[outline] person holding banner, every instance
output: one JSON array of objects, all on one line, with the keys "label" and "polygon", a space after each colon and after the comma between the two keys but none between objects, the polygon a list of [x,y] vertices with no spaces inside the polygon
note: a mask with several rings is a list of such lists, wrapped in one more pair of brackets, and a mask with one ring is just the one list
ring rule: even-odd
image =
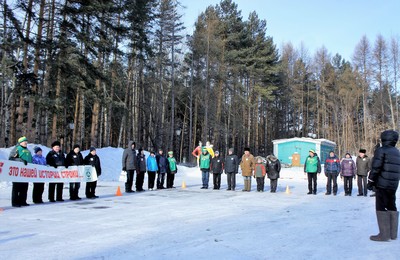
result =
[{"label": "person holding banner", "polygon": [[[60,149],[61,143],[58,141],[56,141],[52,143],[52,150],[48,153],[46,157],[46,161],[48,165],[56,168],[59,166],[65,166],[65,157],[63,152],[61,152],[61,147]],[[50,202],[54,202],[58,201],[60,202],[64,201],[62,197],[64,183],[60,182],[62,183],[49,183],[49,187],[48,198]],[[55,190],[57,190],[56,195],[56,200],[54,199],[55,195]]]},{"label": "person holding banner", "polygon": [[[32,156],[31,152],[27,148],[27,143],[28,145],[27,139],[24,135],[18,139],[18,143],[14,149],[10,152],[9,160],[20,161],[27,165],[27,163],[32,163]],[[21,182],[13,182],[12,193],[12,207],[30,206],[26,201],[27,199],[27,195],[28,187],[29,183]]]},{"label": "person holding banner", "polygon": [[[90,147],[89,153],[84,159],[84,164],[86,165],[90,165],[95,168],[97,173],[98,178],[101,174],[101,168],[100,159],[98,155],[96,153],[96,148],[94,147]],[[99,197],[95,195],[95,190],[97,186],[97,181],[92,181],[94,182],[87,182],[86,185],[86,197],[90,199],[94,199]]]},{"label": "person holding banner", "polygon": [[[83,157],[80,151],[80,146],[77,144],[75,144],[72,151],[67,155],[66,160],[66,167],[84,165],[83,161]],[[70,200],[82,200],[79,196],[79,194],[80,182],[70,182],[69,185]]]},{"label": "person holding banner", "polygon": [[[44,190],[45,183],[41,183],[35,182],[33,184],[33,191],[32,195],[33,203],[38,204],[44,203],[43,202],[42,197]],[[46,165],[46,160],[43,156],[42,153],[42,149],[39,147],[35,147],[34,150],[35,153],[32,160],[34,164],[42,165]]]}]

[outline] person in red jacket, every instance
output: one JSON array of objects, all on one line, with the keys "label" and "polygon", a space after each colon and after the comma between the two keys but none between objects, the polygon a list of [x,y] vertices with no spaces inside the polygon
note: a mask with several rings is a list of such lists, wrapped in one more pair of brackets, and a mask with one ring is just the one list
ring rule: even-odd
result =
[{"label": "person in red jacket", "polygon": [[202,152],[202,143],[203,142],[199,141],[199,145],[192,151],[192,155],[197,158],[197,165],[199,168],[199,159]]}]

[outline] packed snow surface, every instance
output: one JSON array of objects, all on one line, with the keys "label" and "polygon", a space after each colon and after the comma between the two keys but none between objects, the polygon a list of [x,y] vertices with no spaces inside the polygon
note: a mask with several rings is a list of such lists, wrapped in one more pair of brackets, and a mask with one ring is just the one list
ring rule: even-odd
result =
[{"label": "packed snow surface", "polygon": [[[388,242],[371,242],[368,237],[378,233],[373,197],[357,197],[357,186],[354,180],[352,197],[344,196],[343,183],[339,178],[339,192],[337,196],[325,196],[326,177],[322,174],[318,176],[318,195],[307,195],[307,182],[302,168],[283,168],[276,193],[269,193],[269,180],[266,178],[265,193],[256,192],[256,184],[253,178],[251,192],[242,192],[243,178],[237,174],[237,191],[226,191],[226,174],[222,176],[221,190],[212,190],[212,176],[210,176],[210,189],[202,190],[200,169],[179,166],[175,181],[175,189],[156,190],[152,191],[147,190],[147,173],[144,186],[146,192],[124,193],[124,183],[118,182],[123,148],[103,148],[97,150],[104,173],[100,176],[96,193],[100,198],[92,200],[84,197],[85,184],[81,184],[80,193],[81,201],[69,201],[68,183],[64,187],[64,203],[49,203],[47,199],[47,184],[43,196],[45,204],[32,204],[32,183],[29,187],[28,198],[29,207],[11,208],[11,183],[0,182],[0,259],[400,259],[400,240]],[[0,149],[0,159],[7,159],[11,148]],[[115,196],[118,186],[122,191],[123,196]],[[42,146],[44,156],[51,149]],[[34,144],[30,144],[28,148],[33,151]],[[88,151],[83,151],[83,156],[87,155]]]}]

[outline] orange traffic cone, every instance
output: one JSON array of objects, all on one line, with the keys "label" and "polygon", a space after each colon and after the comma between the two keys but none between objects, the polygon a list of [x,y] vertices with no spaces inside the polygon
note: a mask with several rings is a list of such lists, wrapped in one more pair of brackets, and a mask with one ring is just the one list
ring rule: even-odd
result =
[{"label": "orange traffic cone", "polygon": [[116,194],[116,196],[122,196],[121,189],[120,191],[120,186],[118,186]]},{"label": "orange traffic cone", "polygon": [[182,189],[186,189],[186,184],[184,180],[182,182]]},{"label": "orange traffic cone", "polygon": [[289,185],[287,185],[286,190],[287,191],[284,193],[289,194],[291,193],[289,187]]}]

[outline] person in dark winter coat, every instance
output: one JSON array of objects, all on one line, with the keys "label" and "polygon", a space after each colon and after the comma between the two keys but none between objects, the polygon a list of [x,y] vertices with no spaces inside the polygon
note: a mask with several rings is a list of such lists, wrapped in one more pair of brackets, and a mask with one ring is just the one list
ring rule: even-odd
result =
[{"label": "person in dark winter coat", "polygon": [[[33,190],[32,197],[33,203],[38,204],[44,203],[43,202],[42,195],[43,195],[45,183],[35,183],[37,182],[33,183]],[[32,159],[32,162],[35,164],[42,165],[46,165],[46,161],[45,157],[43,157],[42,153],[42,149],[39,147],[35,147],[34,150],[35,153]]]},{"label": "person in dark winter coat", "polygon": [[396,192],[399,184],[400,176],[400,152],[396,147],[399,137],[398,132],[391,130],[387,130],[381,133],[381,137],[382,147],[377,148],[374,154],[371,166],[371,170],[368,179],[368,189],[372,190],[374,186],[376,192],[375,201],[376,212],[379,229],[379,234],[369,238],[374,241],[387,241],[390,239],[394,240],[397,239],[399,213],[396,206]]},{"label": "person in dark winter coat", "polygon": [[264,192],[265,179],[266,171],[266,166],[264,165],[262,157],[258,156],[255,161],[256,161],[254,168],[254,177],[256,178],[257,186],[257,191],[260,192]]},{"label": "person in dark winter coat", "polygon": [[308,186],[309,192],[307,193],[308,195],[312,194],[316,195],[317,191],[317,174],[319,175],[321,171],[321,166],[319,158],[313,149],[309,149],[309,155],[306,159],[305,163],[304,164],[304,171],[307,175],[308,179]]},{"label": "person in dark winter coat", "polygon": [[360,149],[359,151],[359,155],[356,160],[357,175],[358,195],[356,196],[367,196],[367,179],[368,173],[370,170],[370,160],[368,156],[366,154],[366,150],[364,149]]},{"label": "person in dark winter coat", "polygon": [[[56,168],[59,166],[65,166],[65,158],[64,154],[61,150],[60,145],[61,147],[61,143],[58,141],[56,141],[52,143],[52,150],[48,153],[46,157],[46,161],[48,165]],[[60,182],[62,183],[49,183],[48,198],[50,202],[54,202],[57,201],[61,202],[64,201],[62,197],[63,197],[63,191],[64,183]],[[55,190],[56,192],[56,200],[54,199],[55,195]]]},{"label": "person in dark winter coat", "polygon": [[228,150],[228,154],[225,159],[224,169],[226,174],[227,174],[227,182],[228,186],[227,190],[231,190],[234,191],[236,186],[236,174],[238,173],[239,161],[238,156],[233,154],[234,150],[235,149],[231,148]]},{"label": "person in dark winter coat", "polygon": [[333,195],[336,196],[338,188],[337,182],[337,178],[340,172],[340,159],[335,155],[334,151],[330,151],[329,156],[325,161],[325,165],[324,169],[325,175],[327,178],[326,192],[325,195],[330,195],[332,191],[332,182],[333,184]]},{"label": "person in dark winter coat", "polygon": [[346,153],[345,158],[342,159],[341,164],[341,173],[340,171],[341,176],[344,180],[344,186],[345,196],[351,196],[352,194],[352,186],[353,178],[355,178],[356,174],[356,165],[353,160],[350,154],[351,153]]},{"label": "person in dark winter coat", "polygon": [[136,182],[135,187],[136,185],[136,191],[141,192],[145,191],[143,188],[144,179],[147,168],[146,164],[146,160],[145,156],[144,151],[141,147],[138,151],[137,162],[137,175]]},{"label": "person in dark winter coat", "polygon": [[[97,177],[101,176],[102,172],[100,159],[98,155],[97,156],[96,148],[94,147],[90,147],[89,152],[89,153],[84,159],[84,164],[86,165],[90,165],[96,169]],[[95,193],[95,192],[97,185],[97,181],[92,181],[94,182],[88,182],[86,183],[85,194],[87,198],[92,199],[98,198],[98,197]]]},{"label": "person in dark winter coat", "polygon": [[[14,149],[10,152],[9,160],[18,161],[23,162],[26,166],[28,163],[32,163],[32,156],[30,152],[27,147],[28,142],[26,137],[24,136],[18,139],[18,143]],[[11,202],[13,207],[29,206],[30,205],[26,202],[29,183],[13,182],[12,191],[12,195]]]},{"label": "person in dark winter coat", "polygon": [[154,187],[155,178],[156,176],[156,172],[158,171],[158,167],[157,162],[155,155],[155,152],[150,152],[150,155],[147,160],[147,164],[148,182],[148,189],[152,191]]},{"label": "person in dark winter coat", "polygon": [[202,152],[202,153],[199,158],[199,166],[202,173],[202,185],[201,189],[208,189],[209,181],[209,176],[211,160],[211,155],[210,155],[205,147],[203,147]]},{"label": "person in dark winter coat", "polygon": [[278,179],[279,177],[280,179],[281,164],[279,160],[274,155],[271,155],[267,156],[267,175],[270,180],[270,191],[271,193],[275,193],[277,189]]},{"label": "person in dark winter coat", "polygon": [[159,149],[159,151],[157,155],[156,154],[156,158],[158,169],[157,174],[158,172],[157,179],[157,189],[165,189],[164,184],[165,176],[167,172],[168,166],[168,161],[166,157],[164,156],[163,151],[162,149]]},{"label": "person in dark winter coat", "polygon": [[129,141],[128,146],[124,151],[122,157],[122,170],[127,172],[127,180],[125,184],[125,192],[130,193],[134,192],[132,189],[133,182],[134,178],[134,174],[137,168],[137,157],[135,147],[136,146],[135,142],[131,141]]},{"label": "person in dark winter coat", "polygon": [[176,160],[173,155],[173,151],[169,151],[168,153],[167,164],[167,189],[176,188],[173,186],[174,184],[175,175],[178,171],[178,169]]},{"label": "person in dark winter coat", "polygon": [[213,188],[214,190],[218,190],[220,189],[221,181],[221,175],[224,169],[224,160],[220,155],[219,151],[215,151],[215,157],[211,159],[211,172],[213,175],[213,183],[214,187]]},{"label": "person in dark winter coat", "polygon": [[[77,143],[73,146],[73,150],[68,153],[66,157],[66,167],[73,166],[77,166],[84,165],[83,158],[83,157],[80,151],[80,147]],[[70,200],[80,200],[79,194],[80,182],[70,182],[69,185]]]}]

